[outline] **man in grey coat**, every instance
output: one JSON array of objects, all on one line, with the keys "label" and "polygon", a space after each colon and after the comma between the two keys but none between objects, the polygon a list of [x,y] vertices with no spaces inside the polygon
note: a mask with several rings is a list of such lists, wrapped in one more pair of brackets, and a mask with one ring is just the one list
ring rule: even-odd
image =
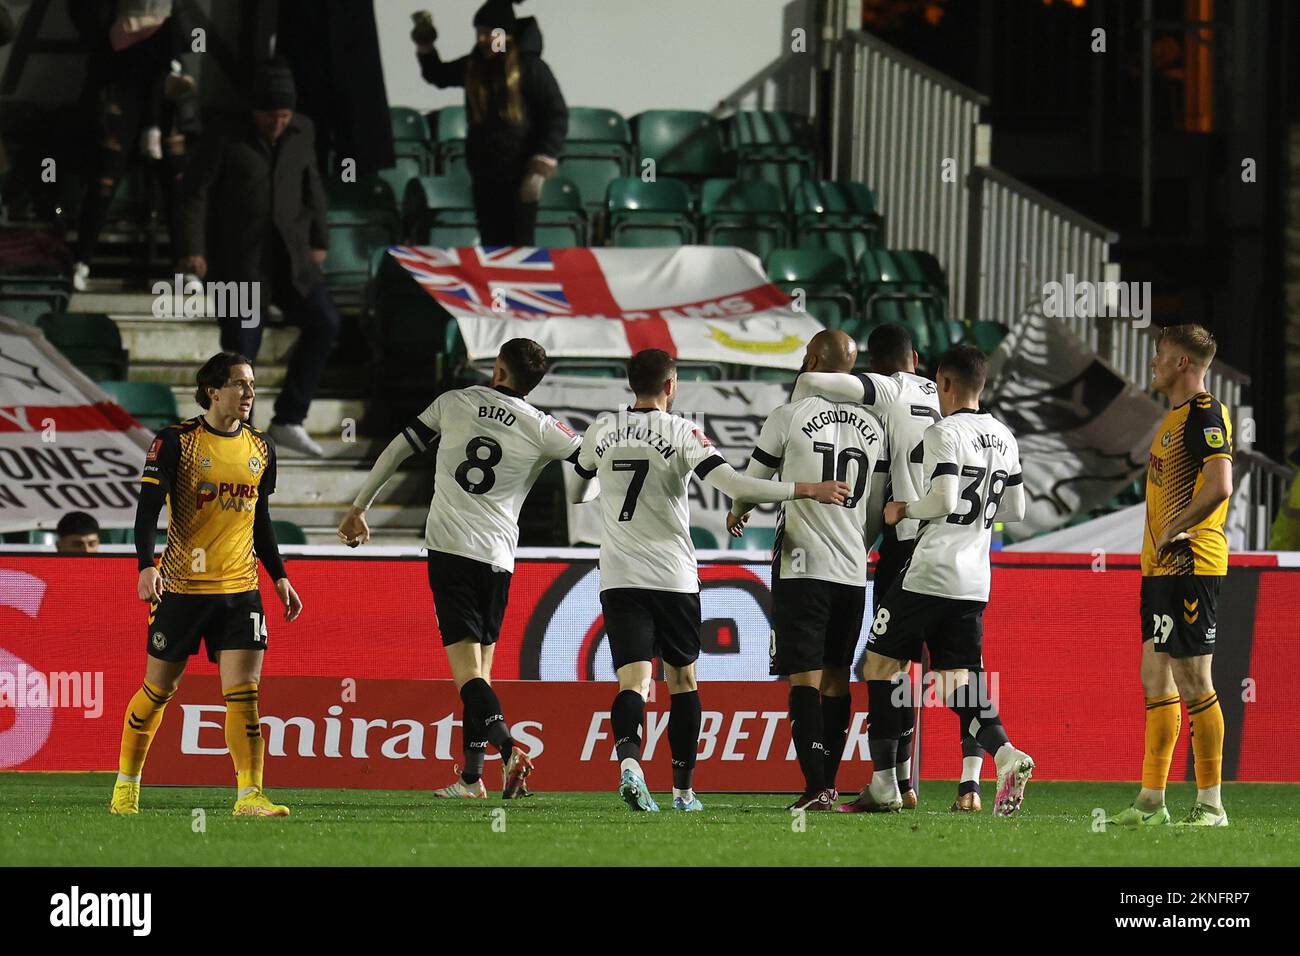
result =
[{"label": "man in grey coat", "polygon": [[[182,177],[178,270],[215,282],[260,283],[259,303],[274,302],[302,333],[291,354],[282,391],[276,404],[269,435],[278,445],[317,457],[323,452],[302,425],[339,332],[341,320],[328,291],[320,268],[328,247],[325,191],[317,168],[312,122],[294,113],[296,98],[292,74],[283,60],[271,60],[260,69],[255,82],[253,110],[248,122],[226,133],[209,136],[200,143]],[[262,316],[220,315],[221,347],[256,359],[263,332]]]}]

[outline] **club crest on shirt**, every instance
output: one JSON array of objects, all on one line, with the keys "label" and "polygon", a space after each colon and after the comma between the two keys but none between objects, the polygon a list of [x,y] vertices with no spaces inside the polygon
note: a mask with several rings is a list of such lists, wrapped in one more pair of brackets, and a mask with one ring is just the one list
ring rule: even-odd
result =
[{"label": "club crest on shirt", "polygon": [[262,469],[262,464],[259,458],[253,455],[248,462],[248,467],[253,475],[257,475]]},{"label": "club crest on shirt", "polygon": [[159,631],[155,631],[152,635],[151,640],[152,645],[155,649],[160,651],[165,649],[167,645],[167,640],[163,632]]},{"label": "club crest on shirt", "polygon": [[1172,432],[1166,431],[1161,437],[1161,447],[1168,447],[1172,439]]},{"label": "club crest on shirt", "polygon": [[200,459],[200,468],[206,470],[212,468],[212,462],[210,457],[205,456]]},{"label": "club crest on shirt", "polygon": [[1222,448],[1225,444],[1225,437],[1222,429],[1218,427],[1203,428],[1203,433],[1207,446],[1214,448]]}]

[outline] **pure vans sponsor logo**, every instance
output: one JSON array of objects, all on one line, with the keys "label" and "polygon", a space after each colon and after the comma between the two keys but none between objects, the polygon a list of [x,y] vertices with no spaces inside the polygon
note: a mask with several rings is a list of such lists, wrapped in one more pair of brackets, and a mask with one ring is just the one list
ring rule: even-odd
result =
[{"label": "pure vans sponsor logo", "polygon": [[252,484],[224,482],[219,483],[199,482],[196,491],[196,509],[202,509],[205,504],[215,501],[220,510],[251,511],[256,508],[257,486]]},{"label": "pure vans sponsor logo", "polygon": [[77,885],[73,885],[68,893],[57,893],[51,896],[50,925],[58,928],[115,927],[132,929],[133,935],[138,937],[151,935],[151,892],[98,893],[82,893]]}]

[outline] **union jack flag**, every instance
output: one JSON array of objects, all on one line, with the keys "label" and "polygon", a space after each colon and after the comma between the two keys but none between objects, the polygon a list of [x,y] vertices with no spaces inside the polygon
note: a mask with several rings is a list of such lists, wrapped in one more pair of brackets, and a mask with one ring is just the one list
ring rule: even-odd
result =
[{"label": "union jack flag", "polygon": [[559,271],[549,249],[521,247],[495,247],[439,249],[400,246],[391,248],[391,253],[433,297],[454,313],[471,312],[482,315],[510,315],[521,318],[565,317],[575,315]]}]

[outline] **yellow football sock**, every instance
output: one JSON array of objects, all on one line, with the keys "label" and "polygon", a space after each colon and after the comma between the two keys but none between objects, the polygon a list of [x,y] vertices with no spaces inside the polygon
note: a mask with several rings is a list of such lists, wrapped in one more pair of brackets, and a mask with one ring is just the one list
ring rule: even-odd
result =
[{"label": "yellow football sock", "polygon": [[1188,707],[1196,780],[1199,791],[1218,787],[1221,783],[1222,755],[1225,730],[1223,717],[1217,694],[1212,691],[1207,695],[1197,700],[1189,702]]},{"label": "yellow football sock", "polygon": [[1142,775],[1142,785],[1144,789],[1163,791],[1166,787],[1173,752],[1179,736],[1181,721],[1180,697],[1177,693],[1172,695],[1146,698],[1145,747]]},{"label": "yellow football sock", "polygon": [[225,736],[236,772],[238,789],[241,795],[250,788],[261,788],[263,784],[264,741],[261,733],[258,709],[258,683],[247,683],[226,689],[223,693],[226,705]]},{"label": "yellow football sock", "polygon": [[162,720],[166,705],[173,695],[165,692],[146,680],[134,695],[129,703],[124,716],[119,763],[119,777],[136,780],[140,778],[152,739]]}]

